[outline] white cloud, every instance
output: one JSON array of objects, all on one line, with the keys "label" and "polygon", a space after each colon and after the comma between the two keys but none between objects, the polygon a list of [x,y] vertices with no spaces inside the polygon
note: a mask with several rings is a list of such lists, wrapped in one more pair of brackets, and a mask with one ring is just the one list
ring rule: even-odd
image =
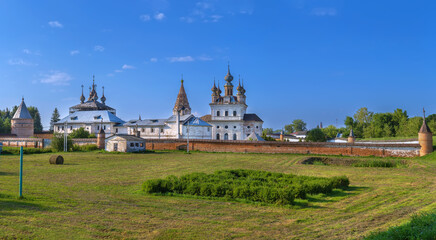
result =
[{"label": "white cloud", "polygon": [[56,21],[49,21],[48,23],[50,27],[57,28],[63,28],[63,26],[60,22]]},{"label": "white cloud", "polygon": [[120,73],[124,71],[118,69],[113,72]]},{"label": "white cloud", "polygon": [[154,18],[157,20],[163,20],[165,17],[164,13],[158,13],[156,14],[155,14]]},{"label": "white cloud", "polygon": [[76,55],[80,53],[78,50],[73,50],[71,51],[70,52],[71,57],[72,56]]},{"label": "white cloud", "polygon": [[21,51],[25,54],[30,55],[38,55],[39,57],[40,53],[39,51],[32,51],[28,49],[24,49]]},{"label": "white cloud", "polygon": [[320,16],[336,16],[337,12],[335,8],[316,8],[311,11],[311,15]]},{"label": "white cloud", "polygon": [[52,71],[48,74],[45,74],[40,80],[41,83],[56,85],[69,85],[69,81],[73,78],[70,75],[64,72],[56,71]]},{"label": "white cloud", "polygon": [[180,17],[180,21],[188,23],[193,23],[195,21],[194,18],[190,17]]},{"label": "white cloud", "polygon": [[197,58],[198,60],[203,61],[211,61],[214,59],[208,56],[201,56]]},{"label": "white cloud", "polygon": [[15,58],[17,59],[9,59],[8,62],[9,65],[14,65],[29,66],[33,66],[38,64],[32,64],[34,63],[27,62],[20,58]]},{"label": "white cloud", "polygon": [[95,46],[94,47],[94,51],[96,51],[103,52],[105,49],[103,46],[97,45]]},{"label": "white cloud", "polygon": [[108,77],[113,77],[115,75],[112,73],[107,74]]},{"label": "white cloud", "polygon": [[124,64],[122,67],[122,69],[134,69],[135,67],[130,65]]},{"label": "white cloud", "polygon": [[194,58],[190,56],[186,56],[182,57],[170,57],[167,59],[171,62],[190,62],[194,61]]},{"label": "white cloud", "polygon": [[141,15],[140,18],[142,21],[147,22],[145,21],[150,21],[151,19],[150,15],[149,15],[143,14],[145,15]]},{"label": "white cloud", "polygon": [[222,17],[223,16],[217,15],[213,15],[210,17],[212,22],[218,22]]},{"label": "white cloud", "polygon": [[150,62],[157,62],[159,60],[156,58],[150,58]]},{"label": "white cloud", "polygon": [[200,1],[202,2],[197,2],[196,5],[197,7],[205,9],[209,9],[213,8],[213,7],[212,3],[205,1]]}]

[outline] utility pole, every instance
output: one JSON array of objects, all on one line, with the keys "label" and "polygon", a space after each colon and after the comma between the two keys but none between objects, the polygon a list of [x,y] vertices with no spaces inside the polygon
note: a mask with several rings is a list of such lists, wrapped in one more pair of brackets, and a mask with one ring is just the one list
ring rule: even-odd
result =
[{"label": "utility pole", "polygon": [[64,128],[64,152],[67,152],[68,151],[67,138],[67,121],[65,121]]},{"label": "utility pole", "polygon": [[189,121],[188,119],[187,132],[187,153],[189,153]]}]

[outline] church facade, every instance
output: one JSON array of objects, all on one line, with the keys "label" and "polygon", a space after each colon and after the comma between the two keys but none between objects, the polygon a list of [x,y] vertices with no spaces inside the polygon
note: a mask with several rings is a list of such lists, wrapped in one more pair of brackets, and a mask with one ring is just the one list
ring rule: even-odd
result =
[{"label": "church facade", "polygon": [[169,118],[163,119],[142,119],[132,120],[124,124],[123,127],[126,128],[126,132],[131,135],[136,135],[146,139],[187,139],[188,137],[191,139],[211,139],[212,127],[211,125],[199,118],[191,114],[191,109],[183,83],[183,79],[182,78],[180,88],[172,114]]},{"label": "church facade", "polygon": [[106,98],[104,94],[104,86],[102,96],[99,101],[99,99],[96,88],[95,79],[93,79],[92,87],[90,87],[89,96],[87,100],[85,97],[83,91],[83,84],[82,87],[82,94],[80,98],[80,104],[73,106],[69,109],[69,115],[54,124],[54,132],[63,133],[65,132],[70,133],[82,127],[83,128],[90,133],[97,135],[102,128],[109,135],[117,133],[117,128],[123,125],[126,122],[116,116],[116,110],[106,105]]},{"label": "church facade", "polygon": [[212,88],[212,97],[210,105],[211,110],[211,114],[203,116],[202,119],[212,125],[212,139],[219,140],[261,140],[263,120],[261,119],[255,114],[246,113],[247,108],[245,90],[243,85],[240,81],[236,89],[238,91],[235,96],[233,92],[234,88],[232,81],[233,81],[233,77],[230,72],[229,66],[227,74],[224,78],[226,82],[224,86],[224,95],[221,96],[222,92],[218,84],[218,88],[215,83]]}]

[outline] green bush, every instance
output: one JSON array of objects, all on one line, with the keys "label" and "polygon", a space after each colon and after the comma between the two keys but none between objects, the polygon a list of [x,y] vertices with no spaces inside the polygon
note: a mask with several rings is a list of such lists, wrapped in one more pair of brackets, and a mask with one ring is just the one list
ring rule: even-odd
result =
[{"label": "green bush", "polygon": [[307,137],[306,135],[305,141],[310,142],[326,142],[327,140],[327,138],[325,134],[321,129],[317,128],[316,128],[307,132]]},{"label": "green bush", "polygon": [[77,152],[88,152],[92,151],[99,150],[97,145],[93,144],[85,145],[76,145],[78,144],[74,145],[73,144],[72,151]]},{"label": "green bush", "polygon": [[[54,133],[53,136],[51,143],[51,147],[56,151],[63,151],[64,149],[64,135],[60,133]],[[70,136],[67,136],[67,150],[69,151],[72,149],[73,145],[73,144],[72,140]]]},{"label": "green bush", "polygon": [[[54,151],[50,148],[42,148],[44,149],[36,148],[23,148],[23,154],[35,154],[46,153],[50,153]],[[3,146],[2,151],[0,154],[5,155],[19,155],[20,153],[20,148],[18,147],[4,147]]]},{"label": "green bush", "polygon": [[143,191],[147,193],[165,193],[170,192],[180,194],[211,197],[223,197],[233,199],[243,199],[257,202],[261,202],[282,205],[292,204],[295,198],[305,199],[307,194],[330,193],[335,188],[346,188],[349,184],[348,178],[344,176],[329,178],[324,178],[312,177],[262,171],[248,170],[238,169],[240,170],[228,170],[218,171],[213,174],[195,173],[184,175],[180,177],[170,176],[164,179],[154,179],[144,182],[143,187]]},{"label": "green bush", "polygon": [[354,167],[380,167],[391,168],[399,166],[404,164],[398,161],[382,160],[367,160],[365,161],[361,161],[357,162],[352,165]]},{"label": "green bush", "polygon": [[436,235],[436,212],[432,213],[429,213],[418,215],[413,216],[410,222],[401,226],[393,227],[384,232],[380,232],[374,233],[367,237],[366,240],[382,240],[393,239],[415,240],[434,240]]}]

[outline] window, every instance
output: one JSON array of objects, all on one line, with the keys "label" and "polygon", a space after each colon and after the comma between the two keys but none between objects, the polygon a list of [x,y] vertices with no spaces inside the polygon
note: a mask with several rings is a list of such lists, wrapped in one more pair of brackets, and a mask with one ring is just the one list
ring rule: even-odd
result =
[{"label": "window", "polygon": [[100,126],[97,126],[97,130],[100,130]]},{"label": "window", "polygon": [[135,143],[135,146],[138,147],[139,147],[139,143]]},{"label": "window", "polygon": [[145,128],[141,128],[141,131],[144,132],[145,130]]},{"label": "window", "polygon": [[143,147],[145,145],[142,143],[140,143],[140,147]]},{"label": "window", "polygon": [[74,127],[70,126],[70,130],[73,130],[73,128]]},{"label": "window", "polygon": [[210,132],[210,128],[209,127],[207,128],[208,132]]},{"label": "window", "polygon": [[118,128],[117,129],[116,127],[115,132],[118,133]]},{"label": "window", "polygon": [[259,127],[260,126],[256,126],[257,130]]},{"label": "window", "polygon": [[233,111],[233,116],[237,116],[237,112],[235,111]]},{"label": "window", "polygon": [[224,136],[224,140],[229,140],[228,137],[228,133],[225,133]]},{"label": "window", "polygon": [[249,134],[247,134],[247,137],[249,137]]},{"label": "window", "polygon": [[103,129],[106,130],[106,125],[105,126],[104,124]]},{"label": "window", "polygon": [[250,126],[247,126],[248,129],[250,129]]},{"label": "window", "polygon": [[163,128],[159,130],[161,131],[159,132],[164,133],[164,129]]},{"label": "window", "polygon": [[134,143],[130,143],[130,147],[134,147]]},{"label": "window", "polygon": [[217,129],[219,129],[219,126],[216,126]]},{"label": "window", "polygon": [[62,130],[64,130],[64,126],[62,126]]},{"label": "window", "polygon": [[220,136],[217,132],[216,136],[216,140],[220,140]]},{"label": "window", "polygon": [[217,111],[217,116],[220,116],[220,111]]},{"label": "window", "polygon": [[225,129],[228,129],[228,126],[226,124]]},{"label": "window", "polygon": [[151,128],[151,133],[155,132],[154,131],[154,128]]},{"label": "window", "polygon": [[236,129],[236,126],[234,126],[234,129]]},{"label": "window", "polygon": [[228,111],[225,111],[225,116],[228,116]]},{"label": "window", "polygon": [[235,134],[233,134],[233,140],[237,140],[237,135]]}]

